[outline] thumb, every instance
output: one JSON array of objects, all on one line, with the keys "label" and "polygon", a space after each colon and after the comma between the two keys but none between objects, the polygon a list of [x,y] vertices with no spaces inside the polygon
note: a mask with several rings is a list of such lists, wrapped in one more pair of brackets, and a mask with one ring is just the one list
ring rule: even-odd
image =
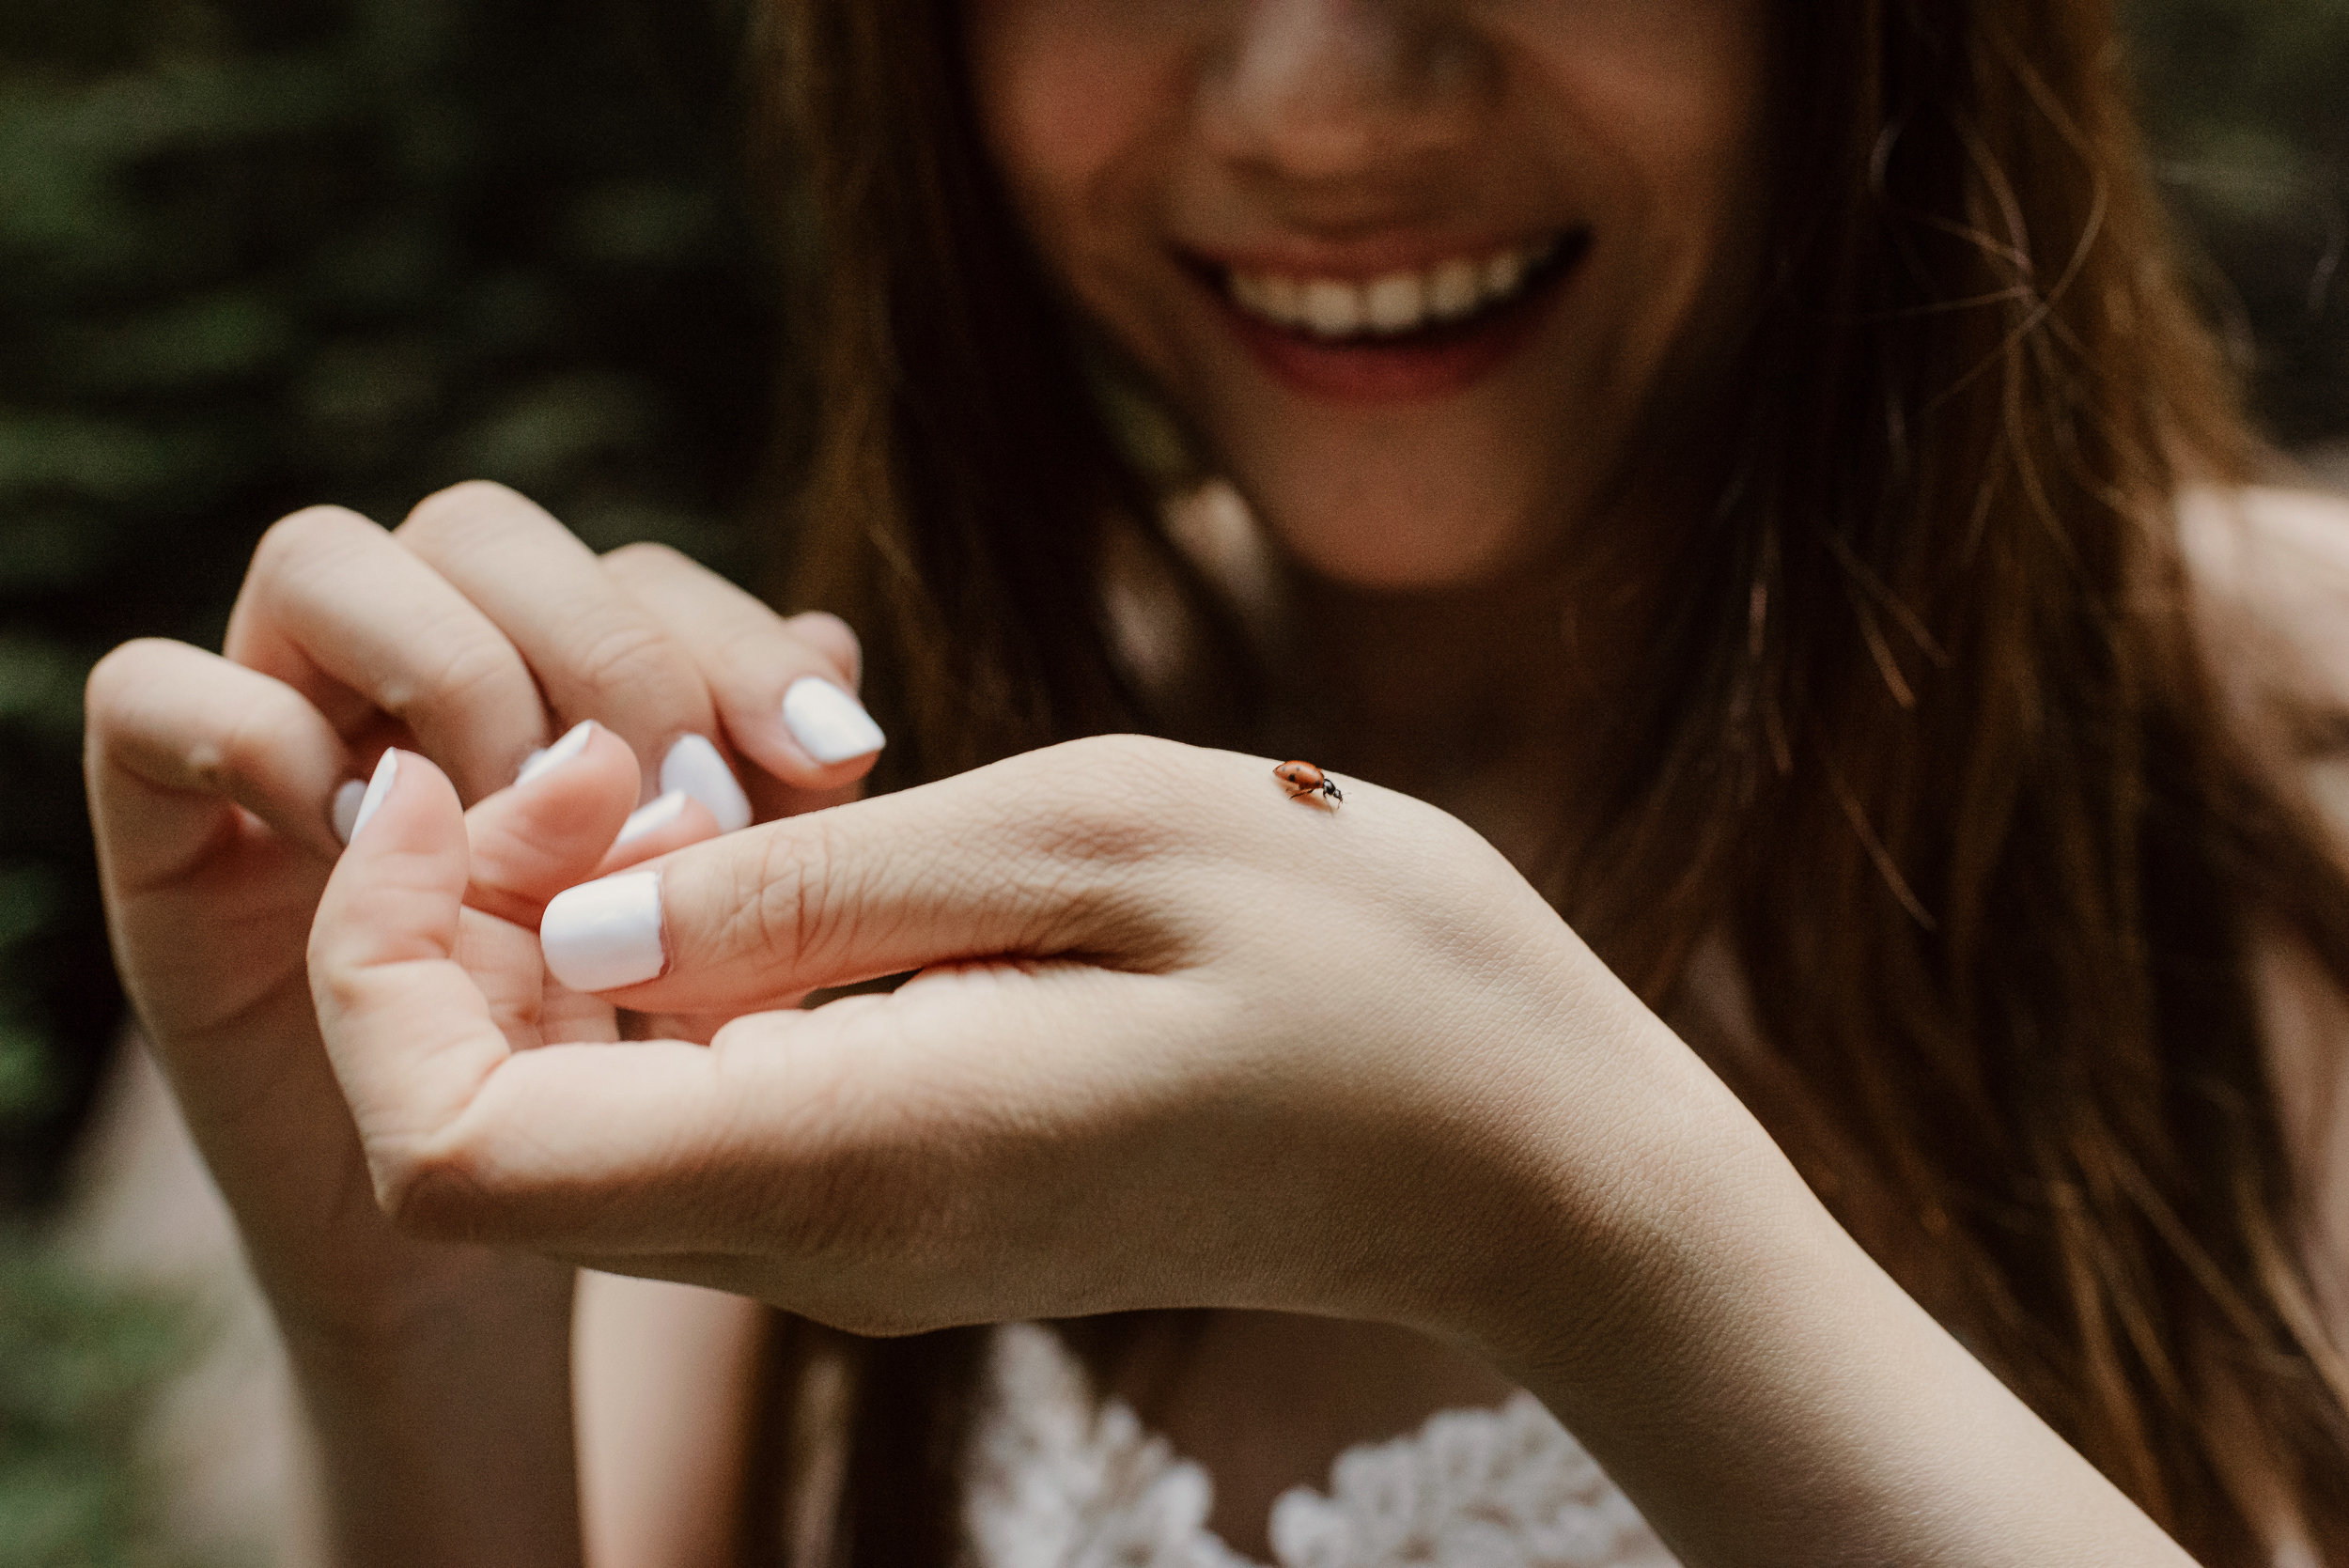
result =
[{"label": "thumb", "polygon": [[452,1122],[509,1051],[482,993],[457,959],[470,862],[465,816],[455,788],[440,768],[416,753],[387,751],[369,784],[351,841],[330,877],[314,920],[308,954],[311,988],[329,1054],[383,1193],[381,1153],[428,1140]]},{"label": "thumb", "polygon": [[[579,1224],[603,1215],[612,1181],[655,1169],[733,1103],[731,1081],[712,1072],[713,1052],[681,1044],[547,1046],[515,1052],[461,956],[474,955],[481,914],[468,911],[469,827],[453,784],[424,756],[390,752],[370,784],[360,822],[319,904],[308,954],[312,989],[328,1054],[356,1126],[380,1206],[402,1228],[459,1241],[542,1234],[550,1211]],[[501,793],[517,818],[561,804],[566,795],[550,782]],[[571,852],[592,858],[625,800],[571,839]],[[575,762],[582,789],[597,795],[593,768]],[[512,864],[531,871],[520,847]]]},{"label": "thumb", "polygon": [[[933,784],[771,823],[681,850],[645,869],[566,891],[548,904],[540,929],[549,970],[572,988],[611,993],[627,1007],[646,1011],[738,1012],[771,1006],[811,991],[955,960],[1084,955],[1115,967],[1161,967],[1177,961],[1186,935],[1183,913],[1167,894],[1170,867],[1197,839],[1181,831],[1179,798],[1171,790],[1164,810],[1137,810],[1128,799],[1133,744],[1159,744],[1114,737],[1029,753]],[[1232,765],[1252,780],[1249,759],[1169,747],[1190,754],[1193,769]]]}]

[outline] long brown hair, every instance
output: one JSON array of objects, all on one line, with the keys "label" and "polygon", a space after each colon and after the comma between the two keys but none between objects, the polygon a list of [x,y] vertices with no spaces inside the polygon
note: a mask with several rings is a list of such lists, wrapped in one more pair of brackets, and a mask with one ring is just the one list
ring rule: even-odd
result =
[{"label": "long brown hair", "polygon": [[[1773,1056],[1825,1135],[1768,1115],[1828,1203],[2002,1378],[2205,1562],[2264,1562],[2277,1516],[2297,1520],[2325,1560],[2349,1561],[2349,1394],[2299,1250],[2308,1195],[2288,1162],[2248,973],[2251,923],[2264,920],[2349,988],[2349,878],[2289,783],[2225,722],[2198,648],[2170,503],[2186,482],[2239,482],[2257,458],[2227,377],[2180,284],[2126,101],[2105,0],[1790,0],[1778,7],[1779,158],[1766,294],[1744,354],[1714,507],[1688,534],[1647,706],[1626,718],[1608,811],[1553,889],[1561,910],[1651,1002],[1668,1003],[1701,933],[1730,936]],[[777,0],[763,18],[812,238],[803,303],[822,415],[809,461],[796,598],[838,610],[864,633],[900,778],[949,772],[1015,749],[1154,718],[1118,676],[1098,575],[1109,527],[1132,525],[1211,630],[1220,611],[1154,527],[1157,499],[1112,430],[1069,314],[1021,235],[981,153],[954,0]],[[938,1559],[952,1549],[952,1440],[975,1360],[966,1336],[870,1349],[852,1423],[844,1560]]]}]

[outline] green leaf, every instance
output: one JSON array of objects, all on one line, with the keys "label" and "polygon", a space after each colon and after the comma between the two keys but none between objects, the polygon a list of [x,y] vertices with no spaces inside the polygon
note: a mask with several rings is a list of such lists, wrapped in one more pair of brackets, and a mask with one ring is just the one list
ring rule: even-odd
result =
[{"label": "green leaf", "polygon": [[[22,723],[57,737],[74,736],[82,728],[82,690],[87,672],[87,661],[53,644],[25,636],[0,635],[0,724]],[[4,933],[7,915],[7,873],[0,871],[0,933]]]}]

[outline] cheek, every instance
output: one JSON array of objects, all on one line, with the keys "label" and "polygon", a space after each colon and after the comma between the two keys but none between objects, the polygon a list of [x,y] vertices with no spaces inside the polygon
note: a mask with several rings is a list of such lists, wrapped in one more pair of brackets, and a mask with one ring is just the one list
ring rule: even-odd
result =
[{"label": "cheek", "polygon": [[1767,67],[1771,42],[1765,8],[1743,0],[1661,1],[1625,8],[1608,37],[1528,39],[1523,52],[1544,87],[1533,96],[1542,141],[1564,150],[1562,167],[1592,195],[1596,232],[1588,302],[1607,321],[1585,324],[1610,343],[1608,384],[1617,396],[1672,397],[1684,370],[1705,364],[1734,336],[1758,278],[1769,192]]},{"label": "cheek", "polygon": [[1533,97],[1554,116],[1546,130],[1575,163],[1611,188],[1618,213],[1653,233],[1717,232],[1744,210],[1764,165],[1770,37],[1764,8],[1749,0],[1687,0],[1628,8],[1641,14],[1592,37],[1586,31],[1531,32],[1523,40],[1523,54],[1543,84]]},{"label": "cheek", "polygon": [[982,0],[972,8],[970,31],[974,91],[989,154],[1031,221],[1056,227],[1094,203],[1100,189],[1180,94],[1182,52],[1179,35],[1145,13],[1152,9],[1095,0]]}]

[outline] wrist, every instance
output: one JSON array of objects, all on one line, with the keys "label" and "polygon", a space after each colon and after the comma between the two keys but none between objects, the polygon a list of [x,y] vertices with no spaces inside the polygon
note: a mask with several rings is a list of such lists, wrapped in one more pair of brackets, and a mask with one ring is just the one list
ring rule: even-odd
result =
[{"label": "wrist", "polygon": [[[1535,1015],[1480,1094],[1478,1155],[1463,1166],[1475,1190],[1446,1198],[1454,1235],[1475,1249],[1448,1271],[1441,1330],[1531,1387],[1534,1379],[1595,1388],[1636,1359],[1687,1350],[1655,1342],[1665,1328],[1685,1332],[1716,1293],[1737,1288],[1722,1272],[1721,1260],[1753,1235],[1789,1236],[1813,1216],[1834,1227],[1763,1127],[1712,1071],[1635,996],[1585,955],[1597,974]],[[1457,1215],[1480,1215],[1472,1238],[1462,1236]]]},{"label": "wrist", "polygon": [[1686,1560],[1755,1564],[2137,1562],[2186,1560],[2147,1520],[1899,1288],[1832,1219],[1759,1124],[1683,1043],[1627,994],[1575,1012],[1576,1035],[1529,1058],[1483,1170],[1485,1234],[1505,1236],[1424,1326],[1483,1357],[1553,1409]]},{"label": "wrist", "polygon": [[500,1563],[539,1568],[575,1568],[581,1555],[568,1324],[571,1270],[538,1259],[498,1260],[510,1292],[412,1296],[397,1306],[279,1319],[312,1441],[311,1456],[335,1563]]},{"label": "wrist", "polygon": [[[254,1269],[279,1332],[291,1350],[319,1358],[321,1365],[363,1368],[373,1360],[395,1361],[419,1353],[420,1347],[451,1347],[475,1341],[508,1343],[561,1339],[569,1321],[576,1271],[571,1265],[530,1253],[412,1241],[384,1227],[378,1246],[345,1249],[322,1244],[314,1254],[280,1268],[254,1251]],[[335,1253],[355,1251],[346,1266],[334,1266]]]}]

